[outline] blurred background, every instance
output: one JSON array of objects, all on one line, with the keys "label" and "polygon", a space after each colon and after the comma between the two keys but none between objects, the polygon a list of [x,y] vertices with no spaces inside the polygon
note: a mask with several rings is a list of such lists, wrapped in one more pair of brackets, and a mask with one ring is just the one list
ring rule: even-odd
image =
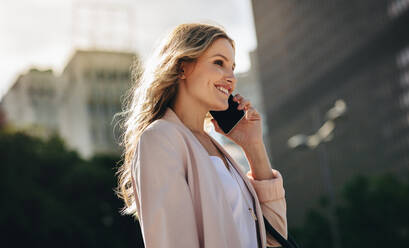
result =
[{"label": "blurred background", "polygon": [[[201,1],[195,0],[155,1],[107,0],[91,1],[63,0],[0,1],[0,129],[1,199],[0,226],[4,247],[55,247],[143,247],[139,224],[130,217],[118,214],[123,204],[114,194],[116,168],[121,164],[119,141],[120,130],[114,115],[120,111],[124,95],[131,86],[130,67],[133,61],[145,61],[159,41],[176,25],[186,22],[204,22],[223,26],[237,43],[236,57],[238,85],[236,91],[250,99],[263,118],[264,138],[273,167],[283,174],[287,203],[289,231],[302,247],[409,247],[409,88],[409,0],[365,0],[347,1],[251,0]],[[248,165],[242,150],[211,130],[211,134],[220,141],[247,171]]]}]

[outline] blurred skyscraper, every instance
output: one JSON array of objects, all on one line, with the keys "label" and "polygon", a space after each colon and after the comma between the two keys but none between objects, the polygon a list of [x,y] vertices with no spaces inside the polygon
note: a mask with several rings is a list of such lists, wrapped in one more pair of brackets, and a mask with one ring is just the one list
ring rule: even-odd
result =
[{"label": "blurred skyscraper", "polygon": [[97,153],[118,153],[119,129],[113,129],[114,124],[113,115],[121,111],[121,102],[126,91],[130,86],[130,67],[135,56],[134,23],[134,5],[128,1],[96,1],[92,0],[80,1],[74,0],[72,4],[72,45],[74,52],[60,75],[55,75],[51,70],[43,71],[33,69],[20,76],[3,99],[6,118],[9,124],[19,129],[24,129],[32,134],[45,137],[55,133],[61,136],[70,148],[77,150],[84,157],[89,157]]},{"label": "blurred skyscraper", "polygon": [[[264,107],[267,117],[270,153],[274,159],[274,164],[284,175],[290,225],[301,225],[307,208],[315,207],[320,196],[326,194],[327,183],[332,186],[337,197],[340,187],[354,175],[380,173],[388,171],[398,174],[408,171],[409,159],[409,25],[409,0],[385,0],[329,1],[320,0],[302,1],[290,0],[286,1],[252,0],[258,44],[258,57]],[[343,99],[349,107],[346,115],[336,122],[336,126],[331,141],[321,144],[314,149],[297,150],[288,148],[287,142],[290,137],[300,133],[309,135],[315,132],[324,122],[326,113],[338,99]],[[330,173],[326,174],[326,168]]]},{"label": "blurred skyscraper", "polygon": [[135,3],[125,0],[117,0],[113,1],[107,0],[74,0],[72,3],[72,27],[71,42],[73,47],[83,50],[108,50],[131,51],[136,51],[135,42]]},{"label": "blurred skyscraper", "polygon": [[[86,157],[90,156],[97,153],[119,153],[119,148],[117,144],[119,136],[118,128],[113,129],[115,122],[113,118],[115,114],[121,111],[121,102],[127,90],[131,87],[130,76],[130,66],[135,55],[131,53],[102,51],[77,51],[70,60],[64,70],[61,77],[61,96],[59,102],[61,107],[60,116],[60,134],[69,145],[77,149]],[[114,135],[114,130],[117,131]]]},{"label": "blurred skyscraper", "polygon": [[2,100],[5,113],[5,117],[8,123],[12,124],[14,128],[25,130],[36,136],[47,137],[58,132],[58,117],[57,90],[58,86],[57,79],[52,70],[41,71],[33,68],[18,77],[16,81]]},{"label": "blurred skyscraper", "polygon": [[59,135],[63,138],[70,148],[77,150],[84,157],[89,157],[97,153],[118,153],[120,148],[117,144],[119,135],[118,129],[113,129],[114,124],[113,115],[121,111],[121,102],[125,93],[130,87],[130,66],[136,54],[123,52],[95,51],[79,51],[75,52],[65,68],[61,76],[56,76],[50,71],[40,71],[33,69],[20,76],[3,99],[3,106],[8,123],[18,129],[23,129],[34,135],[47,137],[54,133]]}]

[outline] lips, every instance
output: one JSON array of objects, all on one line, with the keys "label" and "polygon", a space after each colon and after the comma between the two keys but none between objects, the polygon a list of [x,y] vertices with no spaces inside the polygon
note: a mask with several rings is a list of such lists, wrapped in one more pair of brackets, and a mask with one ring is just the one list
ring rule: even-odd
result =
[{"label": "lips", "polygon": [[224,94],[228,96],[229,96],[231,88],[228,86],[217,85],[215,86],[217,90],[218,90]]}]

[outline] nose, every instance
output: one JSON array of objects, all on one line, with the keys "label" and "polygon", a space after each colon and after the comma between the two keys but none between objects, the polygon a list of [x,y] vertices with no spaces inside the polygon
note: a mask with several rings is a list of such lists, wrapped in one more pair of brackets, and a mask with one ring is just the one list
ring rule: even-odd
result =
[{"label": "nose", "polygon": [[227,75],[226,78],[227,82],[229,82],[232,86],[234,90],[234,87],[237,81],[237,79],[233,72],[233,71]]}]

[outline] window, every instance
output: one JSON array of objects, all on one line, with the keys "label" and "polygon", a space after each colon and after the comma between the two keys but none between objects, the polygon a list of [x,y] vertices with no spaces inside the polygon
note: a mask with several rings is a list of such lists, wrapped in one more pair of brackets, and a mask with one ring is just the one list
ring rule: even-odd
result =
[{"label": "window", "polygon": [[395,0],[389,5],[388,10],[388,15],[392,18],[394,18],[400,16],[409,6],[409,0]]}]

